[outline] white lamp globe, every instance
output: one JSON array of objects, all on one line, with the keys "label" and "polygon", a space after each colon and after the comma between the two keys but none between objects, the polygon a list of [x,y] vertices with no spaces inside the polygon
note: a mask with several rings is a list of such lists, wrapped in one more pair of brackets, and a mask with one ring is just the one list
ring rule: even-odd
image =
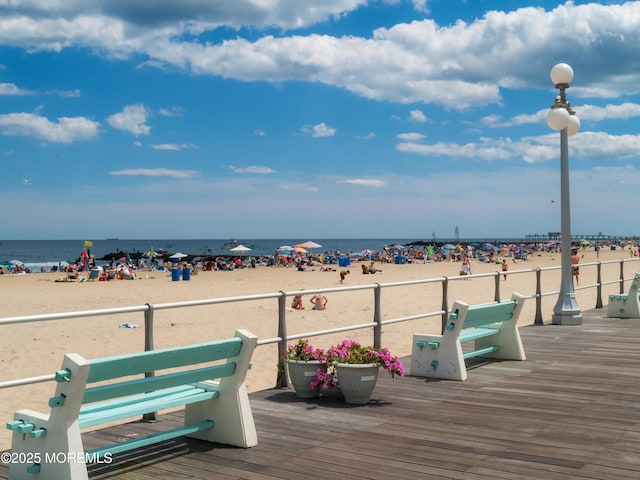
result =
[{"label": "white lamp globe", "polygon": [[547,123],[550,128],[554,130],[560,131],[567,127],[569,123],[569,118],[570,116],[568,112],[565,108],[551,108],[548,112],[546,117]]},{"label": "white lamp globe", "polygon": [[571,66],[565,63],[559,63],[554,66],[551,70],[550,75],[552,81],[555,85],[566,84],[570,84],[573,78],[574,74],[573,70]]},{"label": "white lamp globe", "polygon": [[569,120],[567,126],[567,132],[568,136],[574,135],[575,134],[579,131],[581,124],[579,118],[575,115],[570,115]]}]

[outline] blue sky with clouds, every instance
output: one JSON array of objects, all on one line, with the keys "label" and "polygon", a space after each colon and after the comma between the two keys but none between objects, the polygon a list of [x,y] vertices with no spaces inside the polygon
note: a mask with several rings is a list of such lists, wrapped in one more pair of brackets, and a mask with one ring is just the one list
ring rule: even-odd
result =
[{"label": "blue sky with clouds", "polygon": [[518,0],[210,0],[124,2],[117,0],[0,0],[0,157],[2,171],[0,220],[4,239],[201,238],[410,238],[453,237],[456,226],[461,237],[517,237],[560,230],[559,134],[548,128],[544,117],[556,94],[548,73],[555,63],[568,62],[576,73],[567,95],[581,121],[581,131],[569,139],[573,234],[638,235],[633,214],[640,195],[640,54],[640,2],[565,2]]}]

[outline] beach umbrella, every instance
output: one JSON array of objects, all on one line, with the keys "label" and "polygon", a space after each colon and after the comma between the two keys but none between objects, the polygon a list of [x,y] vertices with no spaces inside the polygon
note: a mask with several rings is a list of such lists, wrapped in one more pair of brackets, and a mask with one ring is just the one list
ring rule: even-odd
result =
[{"label": "beach umbrella", "polygon": [[442,248],[446,250],[454,250],[456,247],[452,244],[448,243],[450,244],[445,244]]},{"label": "beach umbrella", "polygon": [[277,250],[281,252],[285,251],[289,251],[293,250],[294,247],[286,245],[282,246],[279,246]]},{"label": "beach umbrella", "polygon": [[11,260],[7,263],[14,265],[24,265],[24,262],[23,262],[19,260],[13,259],[15,260]]},{"label": "beach umbrella", "polygon": [[301,247],[307,249],[320,248],[323,246],[313,241],[306,241],[308,242],[303,242],[305,243],[294,245],[297,247]]},{"label": "beach umbrella", "polygon": [[189,255],[179,252],[178,252],[168,257],[171,259],[175,260],[179,260],[188,256]]},{"label": "beach umbrella", "polygon": [[229,251],[234,252],[242,252],[251,251],[252,249],[241,244],[240,244],[235,247],[230,249]]},{"label": "beach umbrella", "polygon": [[307,253],[307,250],[304,248],[300,246],[295,246],[292,250],[293,252],[300,253]]}]

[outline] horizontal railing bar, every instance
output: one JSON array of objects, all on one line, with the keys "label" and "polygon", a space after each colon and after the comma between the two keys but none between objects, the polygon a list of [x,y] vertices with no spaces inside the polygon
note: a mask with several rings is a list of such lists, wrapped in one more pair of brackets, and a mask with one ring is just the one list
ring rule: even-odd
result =
[{"label": "horizontal railing bar", "polygon": [[55,374],[49,374],[45,375],[34,377],[25,378],[7,381],[0,382],[0,389],[13,387],[18,386],[40,383],[55,380]]},{"label": "horizontal railing bar", "polygon": [[383,326],[385,325],[397,323],[425,318],[435,316],[440,316],[446,312],[443,309],[438,311],[432,312],[410,316],[394,318],[394,319],[383,320],[381,323]]},{"label": "horizontal railing bar", "polygon": [[371,322],[367,323],[349,326],[317,331],[308,332],[301,334],[287,335],[287,341],[300,339],[305,338],[331,334],[360,329],[373,327],[377,325],[375,322]]},{"label": "horizontal railing bar", "polygon": [[120,307],[108,309],[93,310],[69,312],[49,314],[42,314],[26,316],[12,317],[8,317],[0,319],[0,325],[20,323],[26,323],[40,321],[59,320],[83,317],[98,316],[127,313],[144,312],[149,309],[149,305],[140,305],[142,306],[124,307]]}]

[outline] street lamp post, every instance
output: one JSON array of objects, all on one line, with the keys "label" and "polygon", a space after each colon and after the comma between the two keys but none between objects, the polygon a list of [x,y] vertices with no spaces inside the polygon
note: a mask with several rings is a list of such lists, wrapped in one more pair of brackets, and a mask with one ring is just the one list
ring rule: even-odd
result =
[{"label": "street lamp post", "polygon": [[547,122],[551,129],[560,130],[561,190],[561,285],[559,296],[553,312],[552,323],[558,325],[582,325],[582,313],[576,301],[574,291],[571,258],[571,232],[569,182],[568,137],[576,133],[580,127],[580,121],[566,99],[565,92],[573,78],[573,70],[567,63],[561,63],[554,66],[551,71],[551,79],[560,93],[551,107],[547,115]]}]

